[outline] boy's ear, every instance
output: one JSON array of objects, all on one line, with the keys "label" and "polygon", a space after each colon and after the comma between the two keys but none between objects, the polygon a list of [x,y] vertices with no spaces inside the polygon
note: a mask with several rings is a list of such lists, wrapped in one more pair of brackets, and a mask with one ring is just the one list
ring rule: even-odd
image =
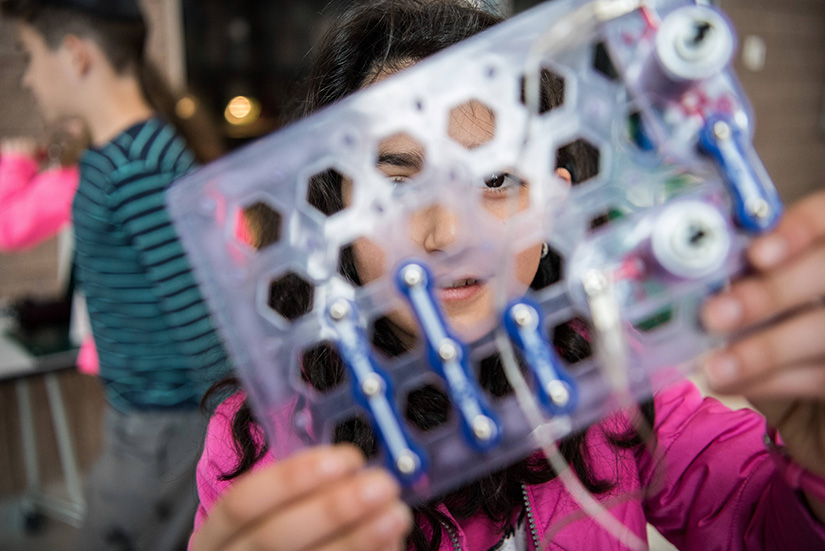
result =
[{"label": "boy's ear", "polygon": [[63,38],[62,46],[66,51],[70,65],[75,74],[80,77],[85,77],[89,72],[93,65],[93,53],[89,42],[78,36],[73,34],[68,34]]}]

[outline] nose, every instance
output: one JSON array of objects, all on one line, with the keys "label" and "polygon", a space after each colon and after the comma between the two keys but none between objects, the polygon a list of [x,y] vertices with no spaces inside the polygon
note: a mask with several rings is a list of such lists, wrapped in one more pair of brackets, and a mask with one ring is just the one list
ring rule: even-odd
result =
[{"label": "nose", "polygon": [[418,244],[428,253],[444,250],[455,242],[458,232],[459,219],[456,213],[443,205],[435,205],[415,213],[412,218],[411,231],[413,240]]}]

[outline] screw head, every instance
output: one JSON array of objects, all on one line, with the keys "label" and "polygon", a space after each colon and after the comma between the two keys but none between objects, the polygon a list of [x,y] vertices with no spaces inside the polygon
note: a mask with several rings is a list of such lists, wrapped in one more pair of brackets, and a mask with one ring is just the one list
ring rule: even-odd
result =
[{"label": "screw head", "polygon": [[560,381],[556,380],[549,383],[546,388],[547,393],[552,401],[556,406],[563,407],[569,403],[570,398],[570,394],[565,384]]},{"label": "screw head", "polygon": [[521,327],[527,327],[535,322],[535,313],[533,309],[523,304],[516,304],[511,311],[512,316],[517,325]]},{"label": "screw head", "polygon": [[768,202],[760,197],[747,202],[747,209],[749,213],[759,219],[763,220],[769,217],[771,213],[771,208]]},{"label": "screw head", "polygon": [[419,462],[417,457],[411,450],[407,449],[400,453],[396,461],[396,467],[401,474],[409,475],[415,471]]},{"label": "screw head", "polygon": [[346,317],[349,314],[350,310],[349,304],[343,300],[337,300],[330,306],[329,311],[329,316],[335,321],[339,321]]},{"label": "screw head", "polygon": [[729,125],[724,121],[716,121],[713,126],[713,132],[717,139],[722,140],[729,140],[732,134],[732,131]]},{"label": "screw head", "polygon": [[472,429],[475,436],[480,440],[489,440],[493,437],[494,429],[492,421],[490,418],[484,415],[477,415],[472,422]]},{"label": "screw head", "polygon": [[410,265],[405,268],[403,275],[403,280],[409,287],[413,287],[421,284],[424,279],[424,275],[423,271],[420,266],[416,265]]},{"label": "screw head", "polygon": [[362,383],[361,388],[363,392],[367,397],[371,397],[376,395],[382,391],[384,386],[382,381],[380,377],[374,374],[371,374],[366,377]]},{"label": "screw head", "polygon": [[452,339],[446,338],[440,344],[438,348],[438,354],[440,358],[444,361],[450,361],[456,358],[458,353],[458,348],[456,344]]}]

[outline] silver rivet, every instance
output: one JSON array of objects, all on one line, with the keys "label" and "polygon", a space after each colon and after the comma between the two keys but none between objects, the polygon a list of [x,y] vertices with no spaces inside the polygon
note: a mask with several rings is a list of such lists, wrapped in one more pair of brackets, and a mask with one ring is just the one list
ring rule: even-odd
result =
[{"label": "silver rivet", "polygon": [[715,136],[720,140],[728,140],[731,136],[732,132],[730,126],[726,122],[722,121],[718,121],[714,123],[713,130]]},{"label": "silver rivet", "polygon": [[534,313],[533,309],[523,304],[517,304],[512,310],[512,316],[517,325],[524,327],[531,325],[534,320]]},{"label": "silver rivet", "polygon": [[411,287],[419,285],[423,281],[424,277],[422,269],[416,265],[409,265],[405,270],[403,276],[404,281],[407,285]]},{"label": "silver rivet", "polygon": [[444,361],[450,361],[456,358],[458,350],[455,342],[451,339],[444,339],[440,344],[438,350],[439,357]]},{"label": "silver rivet", "polygon": [[411,450],[407,449],[400,453],[396,461],[396,466],[399,472],[406,475],[413,473],[417,467],[418,462],[416,456]]},{"label": "silver rivet", "polygon": [[761,198],[756,198],[748,201],[747,205],[747,209],[750,214],[760,219],[765,219],[769,217],[771,212],[771,208],[767,201]]},{"label": "silver rivet", "polygon": [[493,423],[489,417],[482,415],[477,415],[472,422],[472,429],[475,436],[480,440],[488,440],[492,438],[493,434]]},{"label": "silver rivet", "polygon": [[565,384],[558,380],[554,380],[547,384],[546,390],[550,398],[554,404],[560,407],[566,406],[570,399],[570,394]]},{"label": "silver rivet", "polygon": [[336,321],[340,321],[341,320],[348,315],[350,309],[348,303],[342,300],[338,300],[331,305],[329,309],[329,314],[332,319]]},{"label": "silver rivet", "polygon": [[411,287],[414,287],[420,283],[424,280],[424,272],[421,268],[421,266],[417,266],[414,264],[405,268],[404,269],[404,282]]},{"label": "silver rivet", "polygon": [[382,381],[380,377],[374,374],[371,374],[366,377],[362,383],[361,388],[363,392],[366,396],[371,397],[377,394],[382,390],[383,386]]}]

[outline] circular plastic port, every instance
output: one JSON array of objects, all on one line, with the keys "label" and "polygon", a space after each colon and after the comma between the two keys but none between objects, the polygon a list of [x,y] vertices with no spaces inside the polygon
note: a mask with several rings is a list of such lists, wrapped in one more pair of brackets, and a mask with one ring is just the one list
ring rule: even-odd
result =
[{"label": "circular plastic port", "polygon": [[731,238],[726,220],[719,211],[709,204],[691,200],[672,205],[662,211],[655,225],[651,239],[653,255],[661,266],[670,273],[678,277],[690,279],[704,277],[718,270],[724,263],[728,256],[731,245]]},{"label": "circular plastic port", "polygon": [[656,37],[656,53],[664,69],[675,81],[696,81],[708,78],[722,71],[731,61],[734,51],[734,35],[730,24],[718,11],[706,6],[689,6],[674,11],[665,17]]}]

